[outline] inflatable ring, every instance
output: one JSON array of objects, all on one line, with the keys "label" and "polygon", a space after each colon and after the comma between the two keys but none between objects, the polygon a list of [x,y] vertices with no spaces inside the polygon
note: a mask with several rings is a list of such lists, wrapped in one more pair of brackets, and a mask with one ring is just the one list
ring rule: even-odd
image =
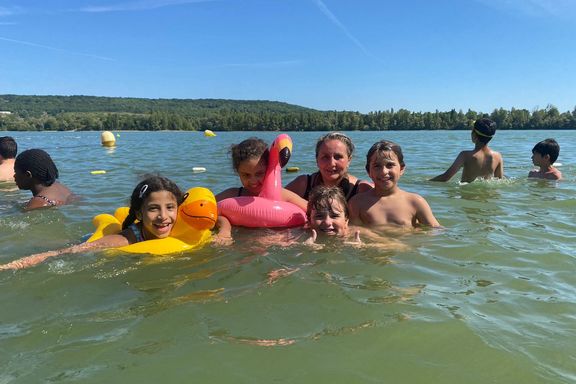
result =
[{"label": "inflatable ring", "polygon": [[242,196],[224,199],[218,203],[218,213],[229,220],[232,225],[248,227],[270,227],[275,228],[303,226],[306,222],[306,213],[296,205],[281,200],[282,187],[281,176],[281,168],[286,165],[291,156],[292,146],[291,138],[286,134],[281,134],[274,141],[270,147],[268,164],[261,192],[258,196]]},{"label": "inflatable ring", "polygon": [[[162,255],[186,251],[202,247],[212,239],[210,230],[216,225],[217,213],[217,207],[215,197],[209,189],[198,187],[188,190],[184,202],[179,206],[177,219],[169,237],[161,239],[148,240],[117,248],[122,251],[141,254],[146,253],[157,255]],[[128,214],[129,207],[119,207],[113,215],[107,214],[101,214],[94,217],[93,222],[96,228],[95,232],[86,242],[92,242],[106,235],[117,234],[122,231],[122,223]]]}]

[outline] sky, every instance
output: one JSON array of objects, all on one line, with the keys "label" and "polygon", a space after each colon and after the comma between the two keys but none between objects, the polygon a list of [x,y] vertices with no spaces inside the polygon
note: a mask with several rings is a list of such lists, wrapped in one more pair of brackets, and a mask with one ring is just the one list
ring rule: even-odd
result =
[{"label": "sky", "polygon": [[219,98],[223,99],[280,101],[320,110],[357,111],[363,113],[402,108],[417,112],[455,110],[489,112],[496,108],[533,110],[554,106],[562,112],[575,110],[576,101],[576,1],[570,0],[121,0],[0,0],[0,94],[37,95],[78,95],[180,99]]}]

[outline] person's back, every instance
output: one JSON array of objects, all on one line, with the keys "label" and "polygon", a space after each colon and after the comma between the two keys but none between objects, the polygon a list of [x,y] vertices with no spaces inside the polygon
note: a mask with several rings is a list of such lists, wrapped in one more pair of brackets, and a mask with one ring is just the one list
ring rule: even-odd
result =
[{"label": "person's back", "polygon": [[464,161],[461,182],[471,182],[478,178],[489,179],[493,177],[502,178],[500,170],[502,167],[502,158],[500,153],[493,151],[486,145],[477,150],[469,151],[470,153]]},{"label": "person's back", "polygon": [[471,139],[475,146],[474,150],[463,151],[459,154],[450,167],[442,174],[430,179],[432,181],[448,181],[463,167],[461,182],[471,182],[478,178],[488,179],[493,177],[500,178],[504,178],[504,170],[503,159],[500,153],[492,150],[488,147],[488,143],[494,135],[496,130],[496,123],[488,119],[484,118],[476,121],[471,133]]},{"label": "person's back", "polygon": [[5,137],[0,137],[0,181],[14,181],[14,165],[15,159],[17,152],[17,145],[14,139],[8,136],[3,136]]}]

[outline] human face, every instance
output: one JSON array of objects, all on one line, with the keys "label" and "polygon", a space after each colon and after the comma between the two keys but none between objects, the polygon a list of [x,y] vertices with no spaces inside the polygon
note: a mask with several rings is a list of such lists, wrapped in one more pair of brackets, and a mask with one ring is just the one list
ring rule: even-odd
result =
[{"label": "human face", "polygon": [[175,195],[168,191],[157,191],[149,194],[142,206],[139,218],[142,222],[143,231],[146,239],[160,238],[165,238],[169,236],[176,221],[178,209],[178,204]]},{"label": "human face", "polygon": [[252,195],[258,195],[263,187],[263,181],[266,173],[267,163],[261,158],[252,158],[240,162],[237,171],[243,187]]},{"label": "human face", "polygon": [[14,168],[14,180],[20,190],[27,190],[31,189],[31,176],[30,172],[25,172],[17,168]]},{"label": "human face", "polygon": [[532,158],[531,156],[534,165],[537,166],[542,166],[546,164],[545,157],[541,154],[537,152],[533,151],[535,152],[532,152]]},{"label": "human face", "polygon": [[404,172],[405,167],[401,166],[397,155],[392,151],[386,151],[384,152],[376,152],[371,156],[369,166],[369,176],[373,181],[377,190],[384,191],[393,191],[397,186],[398,181],[400,177]]},{"label": "human face", "polygon": [[319,149],[316,161],[323,180],[326,185],[336,185],[347,173],[351,158],[349,157],[346,144],[339,140],[329,140],[322,144]]},{"label": "human face", "polygon": [[313,208],[310,215],[310,227],[316,230],[319,235],[332,236],[336,236],[341,237],[345,236],[348,230],[348,218],[346,217],[345,210],[341,202],[332,200],[329,207],[324,208],[317,210]]}]

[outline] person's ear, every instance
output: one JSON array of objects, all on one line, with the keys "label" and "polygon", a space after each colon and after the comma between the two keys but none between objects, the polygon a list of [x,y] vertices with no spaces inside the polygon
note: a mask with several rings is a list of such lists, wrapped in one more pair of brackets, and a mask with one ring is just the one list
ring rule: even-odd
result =
[{"label": "person's ear", "polygon": [[31,178],[33,177],[30,171],[26,171],[25,174],[27,178]]}]

